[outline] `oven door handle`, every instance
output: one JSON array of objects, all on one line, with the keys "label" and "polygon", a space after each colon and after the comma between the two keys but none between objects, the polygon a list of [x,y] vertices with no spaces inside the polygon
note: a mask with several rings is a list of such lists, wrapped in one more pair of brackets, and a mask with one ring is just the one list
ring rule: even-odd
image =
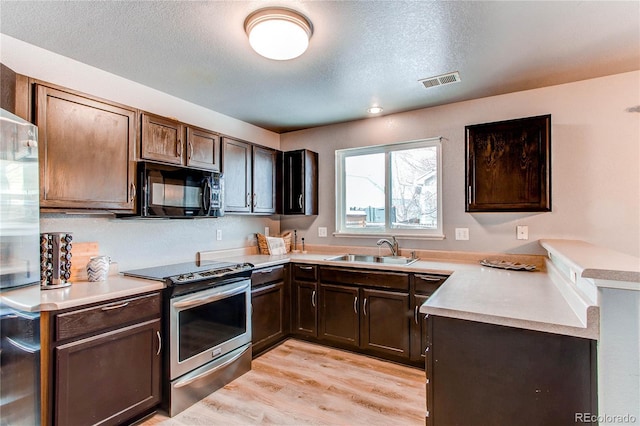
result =
[{"label": "oven door handle", "polygon": [[177,382],[173,387],[177,389],[188,385],[205,377],[210,375],[232,363],[245,354],[252,346],[248,346],[248,347],[236,355],[217,366],[212,369],[197,375]]},{"label": "oven door handle", "polygon": [[189,308],[209,303],[228,297],[242,293],[248,289],[250,284],[246,284],[223,291],[215,288],[205,292],[201,292],[193,296],[171,304],[175,308]]}]

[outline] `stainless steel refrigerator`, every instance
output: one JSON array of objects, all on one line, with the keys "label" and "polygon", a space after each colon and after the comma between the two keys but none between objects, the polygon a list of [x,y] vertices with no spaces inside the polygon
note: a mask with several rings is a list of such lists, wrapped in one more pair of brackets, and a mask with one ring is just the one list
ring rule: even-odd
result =
[{"label": "stainless steel refrigerator", "polygon": [[0,108],[0,406],[0,425],[40,424],[40,329],[38,308],[40,296],[39,178],[37,136],[36,126]]}]

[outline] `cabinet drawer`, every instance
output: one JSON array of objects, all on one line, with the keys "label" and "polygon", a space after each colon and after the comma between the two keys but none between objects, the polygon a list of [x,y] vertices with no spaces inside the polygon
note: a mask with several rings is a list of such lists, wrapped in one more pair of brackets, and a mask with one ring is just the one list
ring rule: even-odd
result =
[{"label": "cabinet drawer", "polygon": [[79,310],[58,314],[55,319],[55,330],[56,340],[62,340],[105,330],[141,320],[160,316],[161,302],[160,293],[115,301],[101,305]]},{"label": "cabinet drawer", "polygon": [[293,264],[293,276],[295,280],[317,281],[317,266],[312,265]]},{"label": "cabinet drawer", "polygon": [[331,282],[336,283],[362,286],[383,288],[407,291],[409,290],[409,283],[408,274],[404,273],[395,273],[376,271],[366,271],[327,267],[323,267],[320,271],[320,278],[321,282]]},{"label": "cabinet drawer", "polygon": [[268,283],[275,282],[284,280],[284,265],[277,266],[265,268],[254,270],[251,277],[252,287],[256,287]]},{"label": "cabinet drawer", "polygon": [[433,274],[414,274],[414,290],[416,294],[424,294],[429,295],[437,290],[444,282],[449,276],[445,276]]}]

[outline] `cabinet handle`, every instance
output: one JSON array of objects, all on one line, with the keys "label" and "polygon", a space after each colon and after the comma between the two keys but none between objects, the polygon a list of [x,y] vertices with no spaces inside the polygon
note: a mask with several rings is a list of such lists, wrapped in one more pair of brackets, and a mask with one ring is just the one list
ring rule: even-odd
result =
[{"label": "cabinet handle", "polygon": [[252,199],[253,199],[253,203],[252,203],[254,208],[256,207],[257,203],[257,197],[255,193],[254,192]]},{"label": "cabinet handle", "polygon": [[298,200],[298,204],[300,209],[304,208],[303,207],[303,194],[300,194]]},{"label": "cabinet handle", "polygon": [[357,315],[358,313],[357,306],[358,298],[356,295],[354,298],[354,302],[353,306],[355,314]]},{"label": "cabinet handle", "polygon": [[316,305],[316,299],[315,301],[316,295],[316,290],[313,290],[312,293],[312,305],[315,309]]},{"label": "cabinet handle", "polygon": [[103,311],[107,311],[121,308],[126,307],[129,303],[128,301],[126,302],[115,305],[111,305],[102,307],[101,310]]},{"label": "cabinet handle", "polygon": [[425,281],[434,282],[438,282],[442,280],[442,278],[436,277],[431,276],[427,275],[416,274],[415,277],[421,279]]},{"label": "cabinet handle", "polygon": [[364,299],[363,312],[366,317],[367,315],[367,310],[366,312],[367,302],[367,298],[365,297]]},{"label": "cabinet handle", "polygon": [[247,192],[246,199],[245,207],[247,207],[251,206],[251,195],[252,194],[248,193]]},{"label": "cabinet handle", "polygon": [[159,331],[156,331],[156,333],[158,341],[158,349],[156,354],[157,356],[160,355],[162,347],[162,341],[161,336]]},{"label": "cabinet handle", "polygon": [[189,152],[188,159],[190,160],[193,156],[193,144],[190,140],[188,143]]},{"label": "cabinet handle", "polygon": [[311,270],[314,268],[311,266],[298,266],[299,269],[306,270]]},{"label": "cabinet handle", "polygon": [[469,205],[472,204],[472,188],[470,184],[468,187],[468,203]]},{"label": "cabinet handle", "polygon": [[418,310],[419,308],[416,304],[414,311],[414,320],[416,325],[418,325],[419,324],[418,319]]},{"label": "cabinet handle", "polygon": [[181,158],[182,156],[183,144],[181,139],[178,139],[177,148],[176,152],[177,156]]},{"label": "cabinet handle", "polygon": [[137,193],[135,184],[132,182],[130,186],[130,201],[132,202],[135,200],[136,194]]}]

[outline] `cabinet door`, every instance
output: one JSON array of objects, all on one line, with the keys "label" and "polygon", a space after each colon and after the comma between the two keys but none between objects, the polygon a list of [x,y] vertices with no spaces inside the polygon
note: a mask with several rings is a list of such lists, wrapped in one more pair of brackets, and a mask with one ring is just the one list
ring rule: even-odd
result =
[{"label": "cabinet door", "polygon": [[409,338],[409,323],[411,315],[409,308],[409,295],[405,293],[367,289],[363,289],[362,327],[361,348],[405,358],[409,358],[410,353]]},{"label": "cabinet door", "polygon": [[318,333],[317,320],[317,284],[314,282],[309,282],[293,281],[294,300],[293,307],[294,311],[292,328],[294,333],[313,337],[317,337]]},{"label": "cabinet door", "polygon": [[225,212],[251,212],[252,183],[251,180],[251,163],[252,159],[251,150],[251,144],[227,138],[223,138],[223,168],[225,183]]},{"label": "cabinet door", "polygon": [[288,311],[285,307],[285,285],[284,281],[280,281],[252,290],[252,335],[253,353],[256,354],[273,343],[283,338],[286,333],[286,325],[285,316]]},{"label": "cabinet door", "polygon": [[283,155],[283,163],[284,161],[283,174],[284,191],[283,200],[284,204],[283,209],[283,214],[293,214],[318,215],[318,196],[317,189],[318,185],[317,158],[317,153],[307,150],[286,151]]},{"label": "cabinet door", "polygon": [[253,183],[252,206],[252,211],[256,213],[276,213],[276,193],[277,189],[276,184],[276,173],[277,151],[270,149],[254,146],[253,149]]},{"label": "cabinet door", "polygon": [[36,123],[39,134],[40,182],[40,207],[51,208],[105,209],[134,212],[135,206],[135,173],[136,111],[77,93],[39,85],[36,88]]},{"label": "cabinet door", "polygon": [[184,137],[184,126],[180,123],[170,119],[149,114],[142,114],[142,129],[141,152],[141,158],[144,159],[179,165],[183,165]]},{"label": "cabinet door", "polygon": [[319,337],[323,339],[357,347],[359,344],[359,288],[326,284],[320,283],[320,304],[321,308],[320,315],[320,325]]},{"label": "cabinet door", "polygon": [[220,149],[220,139],[218,135],[212,132],[194,127],[187,127],[187,142],[186,165],[188,166],[215,171],[219,171],[221,166]]},{"label": "cabinet door", "polygon": [[160,402],[160,320],[152,320],[60,346],[55,349],[56,364],[55,397],[55,424],[61,425],[100,424],[120,424],[154,406]]},{"label": "cabinet door", "polygon": [[413,316],[411,324],[411,360],[418,361],[424,361],[425,357],[425,352],[427,344],[427,338],[426,315],[419,312],[420,306],[430,297],[425,295],[414,295],[412,304],[413,310]]}]

